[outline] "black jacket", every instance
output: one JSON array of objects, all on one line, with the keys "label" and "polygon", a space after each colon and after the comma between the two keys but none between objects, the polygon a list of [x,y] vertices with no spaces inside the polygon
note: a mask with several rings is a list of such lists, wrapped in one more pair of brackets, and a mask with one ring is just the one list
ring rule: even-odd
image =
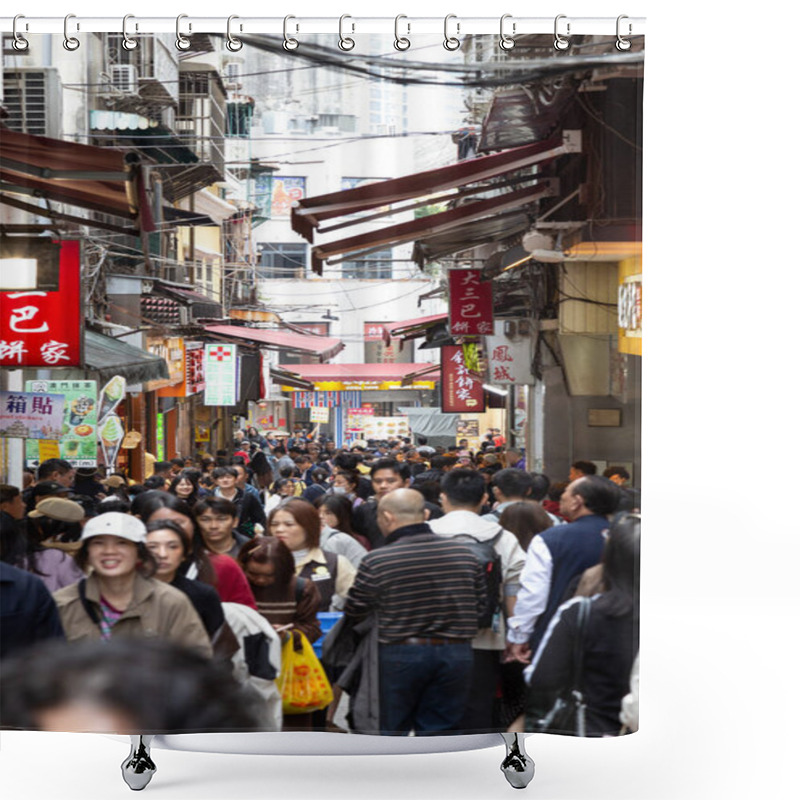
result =
[{"label": "black jacket", "polygon": [[[633,664],[639,645],[638,623],[631,613],[621,616],[613,616],[603,611],[602,594],[594,596],[584,639],[582,690],[587,706],[587,736],[617,735],[621,727],[619,716],[622,698],[630,691],[630,677]],[[553,618],[532,661],[526,708],[528,720],[544,716],[551,707],[557,696],[573,688],[574,666],[574,647],[577,637],[577,623],[580,598],[575,598],[562,605]]]}]

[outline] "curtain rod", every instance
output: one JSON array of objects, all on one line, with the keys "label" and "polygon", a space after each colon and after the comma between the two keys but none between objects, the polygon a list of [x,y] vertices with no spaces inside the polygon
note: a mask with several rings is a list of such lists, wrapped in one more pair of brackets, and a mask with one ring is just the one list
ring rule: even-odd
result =
[{"label": "curtain rod", "polygon": [[[450,37],[480,34],[495,34],[511,38],[522,35],[547,34],[567,37],[580,35],[639,36],[644,35],[646,18],[621,15],[617,17],[571,17],[567,15],[544,17],[517,17],[506,14],[501,17],[477,17],[450,15],[443,17],[422,17],[402,15],[395,17],[358,17],[351,15],[336,17],[293,16],[285,17],[258,17],[248,16],[210,17],[183,15],[177,17],[161,17],[126,15],[125,29],[131,37],[145,33],[175,33],[178,29],[184,37],[193,33],[294,35],[301,34],[381,34],[405,36],[436,34]],[[65,17],[41,17],[19,14],[0,17],[0,30],[10,33],[15,30],[19,34],[56,34],[65,32]],[[70,34],[110,32],[123,32],[123,16],[109,17],[83,16],[70,14],[68,24]]]}]

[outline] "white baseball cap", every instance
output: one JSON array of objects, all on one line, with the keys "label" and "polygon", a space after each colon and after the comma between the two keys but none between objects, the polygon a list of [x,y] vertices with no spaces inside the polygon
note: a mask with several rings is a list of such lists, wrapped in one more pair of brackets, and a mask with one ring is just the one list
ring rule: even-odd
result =
[{"label": "white baseball cap", "polygon": [[120,512],[106,512],[88,520],[83,529],[81,537],[81,541],[100,535],[111,535],[126,539],[136,543],[143,543],[146,538],[146,529],[144,524],[136,517]]}]

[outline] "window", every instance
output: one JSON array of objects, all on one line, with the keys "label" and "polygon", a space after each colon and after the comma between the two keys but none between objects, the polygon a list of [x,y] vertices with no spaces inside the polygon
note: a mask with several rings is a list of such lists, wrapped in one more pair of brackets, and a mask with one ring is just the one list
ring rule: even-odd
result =
[{"label": "window", "polygon": [[256,267],[256,275],[258,279],[286,279],[301,278],[305,277],[308,251],[308,245],[300,243],[268,243],[262,242],[257,244],[258,250],[258,263]]},{"label": "window", "polygon": [[392,278],[392,249],[387,249],[367,254],[356,260],[342,262],[342,278],[349,279],[388,280]]}]

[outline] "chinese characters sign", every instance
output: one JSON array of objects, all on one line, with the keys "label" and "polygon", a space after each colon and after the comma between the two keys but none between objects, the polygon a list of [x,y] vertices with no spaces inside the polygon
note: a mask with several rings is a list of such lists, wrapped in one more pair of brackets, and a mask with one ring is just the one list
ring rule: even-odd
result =
[{"label": "chinese characters sign", "polygon": [[205,395],[204,404],[208,406],[227,406],[236,405],[238,390],[238,371],[237,346],[230,344],[205,344]]},{"label": "chinese characters sign", "polygon": [[450,301],[450,331],[453,336],[491,335],[493,328],[492,281],[481,281],[481,269],[451,269],[448,274]]},{"label": "chinese characters sign", "polygon": [[[65,398],[58,437],[50,437],[60,439],[60,457],[76,467],[97,467],[97,422],[98,418],[97,385],[96,381],[73,380],[31,380],[26,382],[26,391],[40,394],[43,398],[61,395]],[[38,466],[41,456],[37,442],[29,440],[26,444],[26,459],[29,466]]]},{"label": "chinese characters sign", "polygon": [[531,371],[531,338],[526,335],[521,335],[511,338],[505,335],[502,330],[502,323],[497,324],[494,336],[486,337],[486,352],[488,363],[488,382],[492,385],[533,384],[533,377]]},{"label": "chinese characters sign", "polygon": [[80,244],[76,241],[61,241],[58,291],[25,291],[0,293],[0,366],[7,368],[32,367],[64,367],[81,365],[81,327]]},{"label": "chinese characters sign", "polygon": [[61,437],[64,405],[64,396],[23,392],[3,391],[0,394],[0,437],[55,440]]},{"label": "chinese characters sign", "polygon": [[485,399],[483,387],[481,381],[470,372],[466,365],[463,349],[459,346],[444,346],[442,350],[442,381],[441,385],[442,399],[442,413],[483,412],[485,409]]}]

